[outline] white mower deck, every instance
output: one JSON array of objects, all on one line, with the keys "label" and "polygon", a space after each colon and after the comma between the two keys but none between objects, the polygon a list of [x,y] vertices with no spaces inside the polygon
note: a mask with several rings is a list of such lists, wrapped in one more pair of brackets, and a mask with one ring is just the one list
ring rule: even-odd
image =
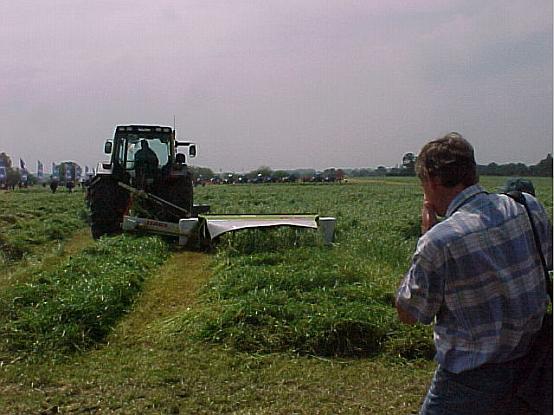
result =
[{"label": "white mower deck", "polygon": [[124,216],[122,227],[124,231],[142,231],[178,237],[180,245],[186,245],[191,237],[196,236],[201,239],[210,241],[225,233],[244,229],[283,226],[319,229],[322,233],[325,244],[333,243],[336,219],[331,217],[321,217],[317,215],[293,214],[272,214],[262,215],[238,214],[236,215],[200,215],[194,218],[180,219],[178,223],[160,221],[128,216]]}]

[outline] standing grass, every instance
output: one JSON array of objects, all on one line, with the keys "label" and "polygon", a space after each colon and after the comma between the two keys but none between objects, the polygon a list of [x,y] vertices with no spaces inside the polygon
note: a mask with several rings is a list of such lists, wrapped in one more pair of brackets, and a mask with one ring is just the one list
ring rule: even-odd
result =
[{"label": "standing grass", "polygon": [[285,352],[324,356],[374,356],[384,354],[391,357],[430,358],[433,354],[432,337],[428,328],[411,329],[399,324],[393,304],[396,287],[408,263],[419,232],[418,212],[421,194],[416,182],[412,179],[359,184],[270,186],[230,186],[222,190],[226,195],[225,203],[220,213],[242,210],[248,212],[314,212],[337,217],[336,245],[332,248],[324,246],[316,233],[304,230],[277,229],[244,231],[226,236],[219,246],[213,277],[203,293],[203,305],[183,314],[181,321],[175,321],[174,331],[182,332],[184,327],[196,334],[195,338],[224,345],[239,351],[265,353]]},{"label": "standing grass", "polygon": [[[264,213],[268,211],[302,213],[298,209],[337,217],[337,242],[334,249],[328,249],[305,231],[245,231],[228,237],[220,247],[213,277],[203,294],[204,305],[183,316],[182,324],[194,332],[197,338],[247,352],[289,352],[327,356],[361,356],[384,355],[393,358],[432,358],[434,351],[430,327],[417,326],[413,328],[399,324],[393,304],[396,288],[409,263],[419,235],[419,212],[423,193],[416,178],[395,178],[384,180],[370,180],[351,185],[298,185],[279,188],[275,186],[232,186],[223,190],[228,196],[222,210],[229,211],[234,200],[242,210]],[[552,215],[552,185],[544,178],[535,178],[538,195]],[[486,178],[482,184],[490,191],[497,191],[505,178]]]}]

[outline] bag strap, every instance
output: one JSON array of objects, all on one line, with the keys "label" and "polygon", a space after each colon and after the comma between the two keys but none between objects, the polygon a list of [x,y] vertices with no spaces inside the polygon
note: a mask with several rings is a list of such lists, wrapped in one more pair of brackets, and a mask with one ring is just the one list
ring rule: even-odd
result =
[{"label": "bag strap", "polygon": [[534,221],[525,197],[520,191],[511,191],[504,193],[508,196],[517,202],[523,205],[529,218],[533,234],[536,247],[540,257],[543,268],[546,286],[546,289],[552,303],[553,292],[552,281],[550,277],[545,258],[542,251],[540,242]]}]

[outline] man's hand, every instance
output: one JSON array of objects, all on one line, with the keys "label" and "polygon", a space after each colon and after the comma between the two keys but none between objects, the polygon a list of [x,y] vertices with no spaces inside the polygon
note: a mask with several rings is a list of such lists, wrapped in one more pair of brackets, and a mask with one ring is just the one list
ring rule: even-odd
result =
[{"label": "man's hand", "polygon": [[421,230],[422,234],[426,233],[430,229],[438,222],[437,215],[436,211],[433,206],[428,200],[424,200],[423,205],[421,212]]}]

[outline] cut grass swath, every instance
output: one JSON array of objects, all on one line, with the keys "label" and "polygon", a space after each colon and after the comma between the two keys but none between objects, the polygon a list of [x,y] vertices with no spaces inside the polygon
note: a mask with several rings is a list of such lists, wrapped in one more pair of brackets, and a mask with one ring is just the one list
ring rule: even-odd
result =
[{"label": "cut grass swath", "polygon": [[101,340],[108,334],[115,323],[131,306],[134,298],[140,290],[144,279],[167,257],[167,247],[159,238],[151,237],[135,238],[127,236],[101,240],[96,245],[69,259],[55,270],[37,275],[32,281],[10,287],[0,294],[0,351],[11,356],[19,355],[38,356],[45,354],[65,354],[86,348]]}]

